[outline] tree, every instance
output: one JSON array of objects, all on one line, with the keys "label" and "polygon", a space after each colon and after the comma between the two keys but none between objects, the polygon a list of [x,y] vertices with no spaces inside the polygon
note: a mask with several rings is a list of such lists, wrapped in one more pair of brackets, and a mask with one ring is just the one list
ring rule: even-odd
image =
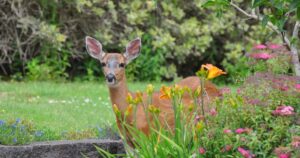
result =
[{"label": "tree", "polygon": [[[294,72],[296,76],[300,76],[300,66],[298,50],[297,45],[299,42],[300,15],[300,0],[252,0],[251,4],[246,4],[251,6],[245,9],[240,7],[238,2],[233,0],[205,0],[202,7],[209,7],[213,6],[218,8],[217,14],[221,15],[222,11],[223,11],[231,6],[248,18],[253,19],[260,21],[262,25],[266,26],[271,29],[275,32],[282,37],[282,40],[287,46],[290,50]],[[289,27],[291,25],[294,27]]]}]

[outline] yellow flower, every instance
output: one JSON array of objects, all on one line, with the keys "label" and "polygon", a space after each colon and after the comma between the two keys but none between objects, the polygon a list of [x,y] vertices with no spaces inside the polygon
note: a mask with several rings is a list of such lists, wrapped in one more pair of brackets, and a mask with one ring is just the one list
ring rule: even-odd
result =
[{"label": "yellow flower", "polygon": [[192,112],[194,109],[195,106],[192,102],[188,107],[188,111]]},{"label": "yellow flower", "polygon": [[139,91],[136,92],[135,104],[141,103],[143,98],[143,93]]},{"label": "yellow flower", "polygon": [[171,88],[170,87],[162,86],[160,90],[161,96],[160,94],[160,99],[170,99],[171,97]]},{"label": "yellow flower", "polygon": [[127,116],[131,114],[133,109],[133,105],[132,104],[128,104],[130,105],[126,108],[125,115],[126,116]]},{"label": "yellow flower", "polygon": [[158,108],[153,105],[149,105],[148,109],[150,113],[159,114],[160,112],[159,108]]},{"label": "yellow flower", "polygon": [[194,96],[196,97],[200,96],[201,92],[201,87],[199,85],[194,92]]},{"label": "yellow flower", "polygon": [[207,69],[208,71],[207,79],[211,79],[217,77],[221,75],[226,74],[227,73],[217,67],[211,64],[206,64],[201,66],[201,70],[203,70],[205,67],[206,71]]},{"label": "yellow flower", "polygon": [[113,110],[117,117],[118,117],[122,114],[121,113],[116,104],[113,104]]},{"label": "yellow flower", "polygon": [[204,124],[203,121],[199,121],[196,125],[196,127],[195,127],[197,132],[201,132],[204,128]]},{"label": "yellow flower", "polygon": [[146,91],[148,95],[151,95],[153,93],[154,89],[153,85],[152,84],[148,84],[150,85],[147,85],[147,87]]},{"label": "yellow flower", "polygon": [[126,98],[126,102],[130,104],[131,103],[133,102],[133,98],[131,94],[129,93],[128,93]]}]

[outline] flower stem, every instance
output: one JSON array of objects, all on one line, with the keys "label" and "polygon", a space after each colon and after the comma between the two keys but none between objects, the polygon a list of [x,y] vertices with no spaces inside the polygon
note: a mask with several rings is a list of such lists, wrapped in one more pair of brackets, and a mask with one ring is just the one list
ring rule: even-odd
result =
[{"label": "flower stem", "polygon": [[204,87],[204,80],[206,80],[202,77],[200,78],[201,90],[201,107],[202,113],[205,123],[206,127],[207,126],[207,122],[205,117],[204,104],[204,93],[205,95],[204,90],[205,90]]}]

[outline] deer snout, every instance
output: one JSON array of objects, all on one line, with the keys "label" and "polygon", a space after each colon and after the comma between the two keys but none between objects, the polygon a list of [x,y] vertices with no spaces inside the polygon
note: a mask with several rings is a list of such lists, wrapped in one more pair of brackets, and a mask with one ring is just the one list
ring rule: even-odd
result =
[{"label": "deer snout", "polygon": [[107,75],[106,74],[106,78],[109,83],[112,83],[116,81],[116,78],[114,74],[110,73]]}]

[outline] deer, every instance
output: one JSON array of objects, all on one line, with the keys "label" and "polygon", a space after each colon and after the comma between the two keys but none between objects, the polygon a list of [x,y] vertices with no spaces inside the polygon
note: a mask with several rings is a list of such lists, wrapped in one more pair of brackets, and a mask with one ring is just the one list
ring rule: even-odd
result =
[{"label": "deer", "polygon": [[[141,39],[137,38],[129,42],[126,47],[125,53],[105,53],[102,49],[102,44],[94,38],[87,36],[85,39],[87,51],[90,56],[100,61],[109,91],[109,94],[112,105],[116,105],[120,111],[123,116],[129,104],[125,101],[128,94],[135,96],[137,95],[129,91],[127,85],[125,73],[125,69],[128,64],[140,55],[142,45],[141,44]],[[170,100],[162,99],[160,97],[160,92],[154,92],[152,96],[152,104],[160,110],[159,117],[159,121],[163,124],[167,124],[170,129],[174,128],[174,119],[173,115],[172,104]],[[137,109],[136,115],[134,118],[132,113],[126,120],[127,124],[132,124],[133,121],[136,121],[136,128],[147,135],[150,133],[150,128],[147,119],[146,114],[142,106],[138,104]],[[200,86],[200,81],[199,77],[195,76],[186,77],[176,84],[181,87],[187,87],[194,91]],[[217,97],[221,95],[221,94],[214,84],[206,80],[205,85],[205,89],[207,93],[208,98],[212,99]],[[190,95],[184,94],[182,101],[183,101],[184,105],[188,105],[193,99]],[[118,127],[120,131],[122,130],[121,121],[118,117],[116,119]],[[146,100],[148,96],[145,94],[143,94],[143,100]],[[205,111],[209,111],[209,107],[205,106]],[[130,134],[128,134],[127,138],[130,142]]]}]

